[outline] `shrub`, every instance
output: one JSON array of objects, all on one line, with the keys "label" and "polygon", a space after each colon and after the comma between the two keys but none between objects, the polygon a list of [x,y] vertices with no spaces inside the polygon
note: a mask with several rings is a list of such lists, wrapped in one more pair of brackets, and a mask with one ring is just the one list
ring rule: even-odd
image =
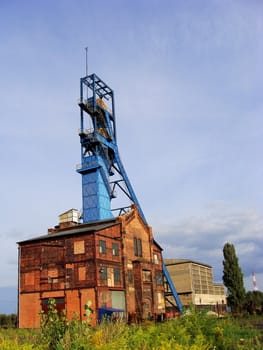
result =
[{"label": "shrub", "polygon": [[17,325],[17,315],[15,314],[5,315],[7,314],[0,314],[0,327],[3,328],[7,328],[16,327]]},{"label": "shrub", "polygon": [[49,350],[57,350],[59,349],[58,345],[60,341],[64,336],[68,326],[65,309],[59,314],[56,308],[56,304],[54,299],[49,299],[48,304],[48,311],[46,315],[42,310],[41,315],[41,344],[48,344]]}]

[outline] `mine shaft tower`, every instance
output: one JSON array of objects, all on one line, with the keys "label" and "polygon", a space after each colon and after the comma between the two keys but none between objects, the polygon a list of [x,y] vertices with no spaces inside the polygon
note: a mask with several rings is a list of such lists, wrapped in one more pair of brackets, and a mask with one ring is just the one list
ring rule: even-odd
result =
[{"label": "mine shaft tower", "polygon": [[[81,147],[81,163],[76,170],[82,175],[82,219],[84,223],[113,218],[113,211],[117,210],[119,215],[131,207],[129,206],[123,206],[113,209],[111,203],[116,196],[115,188],[120,189],[126,198],[137,206],[139,213],[145,224],[147,224],[146,220],[138,200],[134,192],[123,165],[120,157],[117,144],[114,96],[114,91],[95,74],[91,74],[80,79],[80,98],[79,102],[80,112],[80,128],[79,132]],[[163,273],[168,285],[170,289],[170,293],[174,298],[177,304],[179,311],[182,311],[182,305],[179,297],[164,263],[163,264]]]},{"label": "mine shaft tower", "polygon": [[80,128],[79,132],[81,147],[81,163],[78,167],[77,171],[82,175],[82,218],[84,223],[112,218],[113,216],[113,211],[125,212],[128,207],[112,208],[111,202],[116,196],[116,188],[120,189],[128,199],[132,203],[136,204],[141,216],[146,223],[144,215],[132,187],[120,158],[117,145],[114,94],[113,90],[107,85],[95,74],[92,74],[80,79],[80,98],[79,102],[80,112]]}]

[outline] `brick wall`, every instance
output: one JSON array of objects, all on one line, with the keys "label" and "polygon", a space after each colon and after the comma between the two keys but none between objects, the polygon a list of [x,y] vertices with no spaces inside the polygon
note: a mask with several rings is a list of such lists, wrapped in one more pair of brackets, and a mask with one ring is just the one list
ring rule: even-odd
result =
[{"label": "brick wall", "polygon": [[[94,310],[100,307],[112,307],[112,293],[114,293],[116,302],[124,305],[118,295],[122,296],[122,301],[125,293],[127,312],[132,313],[137,312],[141,314],[148,312],[153,313],[160,312],[160,303],[163,286],[156,286],[156,273],[162,272],[162,263],[161,248],[154,243],[151,228],[144,223],[140,217],[135,206],[132,211],[112,221],[112,226],[91,231],[88,225],[79,225],[80,233],[76,232],[76,228],[66,230],[56,230],[44,239],[33,241],[23,242],[20,246],[20,296],[19,300],[20,308],[20,327],[37,327],[39,323],[39,314],[42,299],[54,297],[64,298],[68,317],[72,317],[76,312],[81,320],[84,316],[84,306],[87,301],[91,301]],[[35,314],[31,322],[25,311],[32,300],[31,312]],[[61,232],[60,236],[51,234]],[[102,277],[106,269],[106,278]],[[85,233],[85,226],[89,231]],[[74,229],[74,234],[69,233]]]},{"label": "brick wall", "polygon": [[40,319],[39,314],[41,310],[40,301],[40,294],[38,293],[32,293],[28,294],[24,294],[20,296],[19,311],[19,327],[22,328],[38,328],[40,325]]}]

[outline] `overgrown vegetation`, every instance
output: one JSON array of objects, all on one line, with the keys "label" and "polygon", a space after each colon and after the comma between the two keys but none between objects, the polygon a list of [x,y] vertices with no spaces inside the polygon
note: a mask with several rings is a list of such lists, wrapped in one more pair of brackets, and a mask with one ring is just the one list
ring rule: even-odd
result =
[{"label": "overgrown vegetation", "polygon": [[244,306],[244,310],[245,310],[251,314],[255,314],[262,315],[263,313],[263,293],[260,291],[250,291],[246,293],[245,303]]},{"label": "overgrown vegetation", "polygon": [[89,316],[91,312],[90,305],[87,304],[86,311],[88,317],[86,322],[81,322],[74,319],[70,321],[67,320],[64,313],[60,315],[56,312],[54,301],[50,300],[48,315],[41,315],[41,330],[30,330],[0,329],[0,350],[79,350],[129,350],[203,350],[231,350],[236,349],[243,350],[258,350],[263,349],[261,341],[261,333],[257,330],[251,327],[249,319],[242,319],[242,321],[228,317],[221,319],[209,316],[204,312],[196,312],[192,311],[185,314],[179,318],[165,322],[156,324],[151,322],[141,325],[127,325],[120,321],[113,323],[106,321],[96,327],[91,327],[89,321]]},{"label": "overgrown vegetation", "polygon": [[17,325],[17,315],[15,314],[5,315],[7,314],[0,314],[0,328],[9,328],[16,327]]}]

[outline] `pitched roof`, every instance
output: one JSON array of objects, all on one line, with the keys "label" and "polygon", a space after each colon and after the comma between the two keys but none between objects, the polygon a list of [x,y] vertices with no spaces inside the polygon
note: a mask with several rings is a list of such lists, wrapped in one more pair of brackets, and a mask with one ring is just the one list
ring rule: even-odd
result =
[{"label": "pitched roof", "polygon": [[56,231],[43,235],[38,236],[31,239],[26,240],[18,242],[16,243],[20,245],[29,242],[52,239],[58,237],[68,236],[80,234],[83,234],[92,232],[106,229],[120,224],[116,219],[109,219],[111,220],[106,220],[94,222],[89,223],[81,224],[65,229],[59,229]]}]

